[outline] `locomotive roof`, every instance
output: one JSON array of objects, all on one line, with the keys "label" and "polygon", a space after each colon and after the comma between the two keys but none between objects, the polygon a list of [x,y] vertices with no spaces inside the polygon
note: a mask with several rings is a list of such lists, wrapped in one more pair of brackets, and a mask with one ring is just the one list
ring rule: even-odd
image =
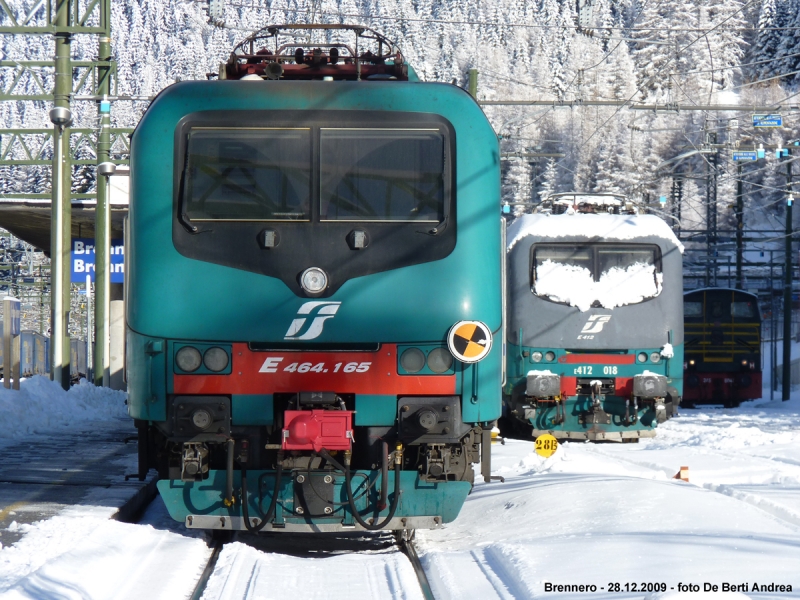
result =
[{"label": "locomotive roof", "polygon": [[694,293],[700,292],[717,291],[722,291],[735,292],[746,295],[751,296],[757,299],[758,295],[748,291],[734,288],[726,287],[704,287],[685,291],[684,296]]},{"label": "locomotive roof", "polygon": [[507,251],[511,250],[517,242],[528,236],[534,236],[538,238],[584,238],[588,240],[629,241],[655,237],[664,239],[679,249],[682,254],[684,247],[664,220],[654,215],[575,214],[552,215],[546,213],[519,216],[509,227],[507,236],[508,242]]}]

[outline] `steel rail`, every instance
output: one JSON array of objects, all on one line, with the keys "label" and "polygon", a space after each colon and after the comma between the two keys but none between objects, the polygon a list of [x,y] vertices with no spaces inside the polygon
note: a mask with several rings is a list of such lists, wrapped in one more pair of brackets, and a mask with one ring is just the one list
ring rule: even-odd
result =
[{"label": "steel rail", "polygon": [[216,541],[213,546],[212,552],[204,569],[190,597],[190,600],[200,600],[207,586],[208,581],[216,566],[223,544],[221,541]]},{"label": "steel rail", "polygon": [[401,552],[408,558],[411,563],[416,575],[425,600],[435,600],[435,597],[430,586],[427,576],[422,566],[412,540],[407,538],[413,536],[413,532],[407,537],[403,535],[399,536],[397,541]]}]

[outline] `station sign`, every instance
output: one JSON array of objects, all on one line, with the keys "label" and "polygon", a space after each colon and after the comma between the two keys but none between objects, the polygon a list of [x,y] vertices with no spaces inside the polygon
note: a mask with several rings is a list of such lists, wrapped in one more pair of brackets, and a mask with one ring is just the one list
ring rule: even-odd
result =
[{"label": "station sign", "polygon": [[732,154],[733,161],[754,161],[758,159],[757,151],[734,151]]},{"label": "station sign", "polygon": [[[91,238],[76,238],[72,240],[71,257],[71,283],[86,283],[87,275],[93,283],[95,279],[95,240]],[[111,240],[109,273],[111,283],[124,283],[124,247],[123,240]]]},{"label": "station sign", "polygon": [[753,127],[782,127],[782,116],[779,114],[753,114],[752,117]]}]

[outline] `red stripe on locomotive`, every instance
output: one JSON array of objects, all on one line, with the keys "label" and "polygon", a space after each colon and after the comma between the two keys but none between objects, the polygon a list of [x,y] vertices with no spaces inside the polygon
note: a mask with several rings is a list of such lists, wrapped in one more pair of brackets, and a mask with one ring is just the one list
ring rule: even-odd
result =
[{"label": "red stripe on locomotive", "polygon": [[[173,386],[175,394],[265,394],[304,391],[336,391],[342,393],[394,395],[456,395],[456,375],[398,375],[397,370],[397,350],[395,344],[383,344],[378,352],[306,352],[286,351],[252,352],[245,343],[234,343],[232,350],[232,372],[228,375],[174,375]],[[297,371],[303,365],[303,372]]]},{"label": "red stripe on locomotive", "polygon": [[634,364],[636,357],[632,354],[566,354],[558,358],[558,363],[577,364],[615,364],[619,365],[624,364]]}]

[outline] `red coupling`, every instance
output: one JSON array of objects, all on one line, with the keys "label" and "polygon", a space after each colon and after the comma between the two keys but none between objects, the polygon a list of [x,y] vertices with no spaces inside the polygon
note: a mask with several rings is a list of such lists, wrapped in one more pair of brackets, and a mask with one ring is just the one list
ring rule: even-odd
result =
[{"label": "red coupling", "polygon": [[352,419],[353,411],[312,410],[308,411],[285,411],[282,444],[283,450],[311,450],[318,452],[323,448],[330,450],[350,450],[352,445]]}]

